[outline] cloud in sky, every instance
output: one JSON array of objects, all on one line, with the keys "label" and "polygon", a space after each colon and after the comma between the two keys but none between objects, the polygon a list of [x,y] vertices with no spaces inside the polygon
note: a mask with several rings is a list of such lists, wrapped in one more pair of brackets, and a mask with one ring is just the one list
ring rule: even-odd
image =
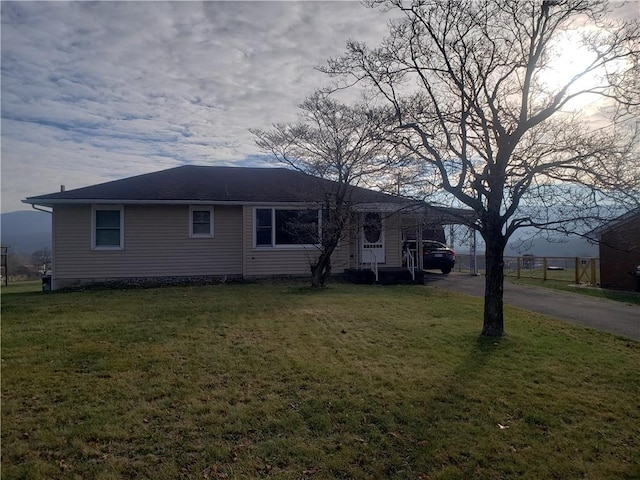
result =
[{"label": "cloud in sky", "polygon": [[[62,183],[70,189],[185,164],[256,164],[265,158],[256,147],[248,128],[268,128],[272,123],[295,121],[299,103],[315,89],[329,84],[331,79],[313,68],[342,53],[349,38],[377,45],[387,33],[388,16],[378,10],[365,8],[357,2],[286,1],[224,2],[32,2],[4,1],[0,4],[2,25],[1,36],[2,89],[1,94],[1,176],[3,213],[28,207],[20,202],[24,197],[56,191]],[[616,13],[621,16],[638,15],[638,2],[632,2]]]},{"label": "cloud in sky", "polygon": [[295,121],[298,104],[315,89],[329,84],[330,79],[313,68],[342,52],[349,37],[377,44],[387,32],[387,17],[379,11],[367,9],[355,2],[2,2],[2,212],[27,208],[19,199],[57,190],[61,184],[74,188],[185,164],[255,164],[261,157],[247,128],[268,128],[272,123]]}]

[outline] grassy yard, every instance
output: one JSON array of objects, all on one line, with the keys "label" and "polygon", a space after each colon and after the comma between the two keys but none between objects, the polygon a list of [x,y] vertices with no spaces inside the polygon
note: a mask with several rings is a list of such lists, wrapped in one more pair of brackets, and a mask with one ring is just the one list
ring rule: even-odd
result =
[{"label": "grassy yard", "polygon": [[114,290],[46,294],[10,287],[2,290],[2,478],[191,479],[279,478],[284,479],[631,479],[640,477],[640,343],[575,327],[512,308],[506,310],[508,336],[500,341],[480,340],[482,300],[419,286],[403,287],[336,285],[318,292],[297,284],[249,284],[120,291]]}]

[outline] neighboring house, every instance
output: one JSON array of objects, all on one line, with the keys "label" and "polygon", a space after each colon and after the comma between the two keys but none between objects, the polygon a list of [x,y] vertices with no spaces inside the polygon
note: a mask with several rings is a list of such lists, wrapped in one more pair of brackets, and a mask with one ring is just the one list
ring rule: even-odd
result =
[{"label": "neighboring house", "polygon": [[637,208],[613,220],[592,232],[597,237],[599,245],[600,267],[600,283],[603,288],[608,288],[626,290],[639,290],[640,282],[637,269],[640,265],[640,208]]},{"label": "neighboring house", "polygon": [[[227,279],[309,275],[311,262],[318,252],[317,239],[322,230],[323,200],[335,189],[336,183],[289,169],[192,166],[182,166],[171,169],[77,189],[26,198],[23,203],[52,208],[52,289],[115,281],[195,279]],[[350,187],[348,197],[353,213],[353,221],[347,236],[332,257],[333,273],[341,273],[353,269],[380,267],[401,267],[403,237],[407,231],[426,224],[459,223],[458,211],[435,211],[411,200],[357,187]]]}]

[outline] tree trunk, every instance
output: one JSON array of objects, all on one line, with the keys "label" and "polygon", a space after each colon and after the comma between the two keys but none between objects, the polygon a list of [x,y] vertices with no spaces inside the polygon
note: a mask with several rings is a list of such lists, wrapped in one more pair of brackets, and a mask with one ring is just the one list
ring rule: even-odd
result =
[{"label": "tree trunk", "polygon": [[[311,287],[316,288],[326,287],[331,274],[331,257],[338,245],[342,234],[349,211],[345,208],[343,200],[346,191],[342,191],[337,193],[337,198],[332,195],[326,196],[325,201],[326,207],[324,211],[322,241],[322,246],[316,263],[311,265]],[[336,198],[336,203],[332,206],[332,199]],[[347,185],[341,184],[342,188]]]},{"label": "tree trunk", "polygon": [[323,251],[318,258],[318,261],[312,265],[311,272],[311,286],[314,288],[320,288],[326,286],[331,272],[331,254],[327,254],[327,252]]},{"label": "tree trunk", "polygon": [[484,318],[482,335],[492,337],[500,337],[504,335],[503,299],[504,287],[504,255],[505,241],[501,233],[497,238],[492,237],[486,238],[486,271],[485,286],[484,309]]}]

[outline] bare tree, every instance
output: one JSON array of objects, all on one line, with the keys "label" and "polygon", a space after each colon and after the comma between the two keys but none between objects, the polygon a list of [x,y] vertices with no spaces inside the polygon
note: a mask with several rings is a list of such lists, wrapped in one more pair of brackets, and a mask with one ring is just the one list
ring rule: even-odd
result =
[{"label": "bare tree", "polygon": [[51,250],[47,247],[45,247],[32,253],[31,258],[34,266],[38,268],[40,273],[44,275],[48,271],[51,269],[51,265],[52,261]]},{"label": "bare tree", "polygon": [[[486,274],[483,336],[503,336],[503,253],[509,237],[520,227],[530,226],[576,231],[582,225],[639,202],[638,108],[640,102],[639,19],[614,20],[606,0],[417,0],[410,3],[399,0],[381,0],[368,3],[396,11],[400,18],[390,23],[390,33],[378,48],[353,41],[348,43],[346,53],[320,69],[338,78],[340,88],[357,83],[366,85],[394,109],[399,142],[418,159],[453,204],[468,206],[477,213],[478,221],[472,225],[486,242]],[[567,59],[566,52],[574,46],[584,52],[582,56]],[[582,99],[593,101],[590,108],[578,102]]]},{"label": "bare tree", "polygon": [[331,271],[331,256],[346,232],[352,212],[351,197],[353,187],[380,172],[387,166],[393,147],[388,144],[382,134],[384,123],[388,118],[382,110],[370,108],[365,101],[350,107],[318,91],[307,98],[300,106],[300,121],[295,124],[277,124],[270,130],[249,130],[255,135],[257,145],[263,150],[271,154],[276,161],[299,171],[327,180],[323,201],[322,229],[318,255],[311,260],[312,286],[317,287],[326,285]]}]

